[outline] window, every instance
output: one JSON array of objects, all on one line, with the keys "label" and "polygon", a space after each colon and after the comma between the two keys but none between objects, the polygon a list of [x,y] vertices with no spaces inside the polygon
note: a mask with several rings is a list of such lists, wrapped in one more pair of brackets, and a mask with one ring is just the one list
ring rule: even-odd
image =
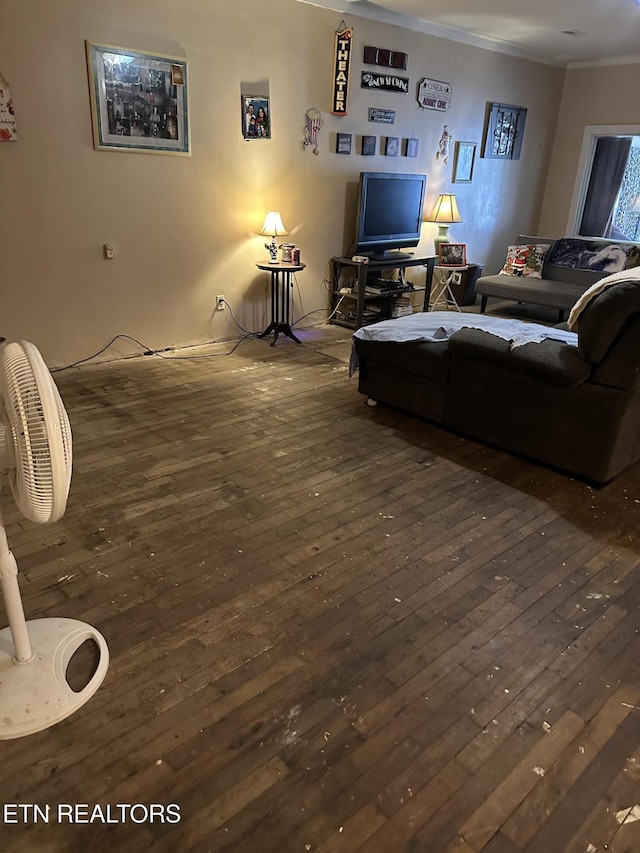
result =
[{"label": "window", "polygon": [[586,129],[577,182],[570,218],[571,233],[580,236],[636,241],[640,235],[640,127],[628,128],[612,128],[592,127]]}]

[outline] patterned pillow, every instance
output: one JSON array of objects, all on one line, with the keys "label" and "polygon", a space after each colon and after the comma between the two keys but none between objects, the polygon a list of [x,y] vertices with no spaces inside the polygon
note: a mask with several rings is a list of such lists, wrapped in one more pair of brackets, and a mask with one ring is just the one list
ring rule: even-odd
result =
[{"label": "patterned pillow", "polygon": [[541,278],[542,269],[545,256],[550,247],[550,244],[538,244],[534,245],[518,245],[508,246],[507,258],[503,267],[499,274],[523,277]]}]

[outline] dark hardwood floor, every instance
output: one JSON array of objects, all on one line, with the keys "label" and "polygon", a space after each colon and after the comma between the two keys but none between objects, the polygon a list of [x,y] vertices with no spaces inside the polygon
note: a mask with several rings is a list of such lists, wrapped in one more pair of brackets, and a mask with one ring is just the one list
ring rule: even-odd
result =
[{"label": "dark hardwood floor", "polygon": [[[146,357],[64,371],[55,375],[74,428],[74,476],[64,519],[45,529],[23,520],[4,491],[9,542],[18,560],[27,616],[72,616],[97,626],[109,643],[112,664],[102,688],[78,713],[45,732],[0,744],[0,804],[50,805],[51,821],[0,822],[2,852],[119,851],[272,853],[432,853],[566,853],[640,851],[640,465],[600,490],[382,407],[369,408],[348,376],[349,333],[330,328],[302,333],[304,342],[247,340],[230,356],[185,361]],[[57,823],[58,804],[147,805],[178,804],[181,822]],[[180,354],[221,353],[231,348],[222,345]]]}]

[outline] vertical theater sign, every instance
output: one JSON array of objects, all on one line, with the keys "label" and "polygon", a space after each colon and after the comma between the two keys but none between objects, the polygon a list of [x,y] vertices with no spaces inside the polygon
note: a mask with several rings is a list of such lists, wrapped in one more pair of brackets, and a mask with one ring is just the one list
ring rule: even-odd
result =
[{"label": "vertical theater sign", "polygon": [[332,115],[347,115],[348,109],[348,89],[353,39],[353,28],[344,26],[344,21],[335,33],[335,47],[334,54],[333,77]]}]

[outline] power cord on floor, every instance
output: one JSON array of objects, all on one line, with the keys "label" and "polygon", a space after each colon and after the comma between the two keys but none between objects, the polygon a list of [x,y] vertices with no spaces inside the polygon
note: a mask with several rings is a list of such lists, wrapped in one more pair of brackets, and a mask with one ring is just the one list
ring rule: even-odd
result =
[{"label": "power cord on floor", "polygon": [[[341,296],[332,312],[329,315],[321,324],[311,326],[311,328],[319,328],[329,322],[336,314],[341,304],[346,297],[346,294]],[[301,317],[292,324],[292,328],[294,327],[307,317],[312,315],[312,314],[328,310],[324,308],[314,309]]]},{"label": "power cord on floor", "polygon": [[[64,366],[50,369],[50,373],[55,373],[63,371],[87,362],[97,357],[103,353],[119,339],[128,340],[133,342],[141,347],[144,355],[154,355],[162,358],[166,360],[193,360],[200,359],[217,358],[231,355],[238,347],[242,343],[249,338],[253,337],[257,337],[257,333],[249,332],[237,341],[230,351],[222,353],[213,353],[198,355],[167,355],[165,350],[154,350],[132,336],[125,334],[119,334],[113,337],[107,345],[95,353],[87,357]],[[198,346],[212,345],[220,342],[210,341]]]},{"label": "power cord on floor", "polygon": [[223,301],[224,305],[228,307],[232,319],[238,328],[247,335],[257,335],[258,333],[247,330],[239,323],[234,314],[230,304],[224,298]]},{"label": "power cord on floor", "polygon": [[[178,355],[174,353],[167,355],[167,350],[154,350],[133,336],[122,333],[115,336],[103,347],[91,355],[64,366],[50,369],[50,373],[57,373],[78,366],[98,357],[105,352],[117,341],[121,339],[130,341],[141,347],[144,355],[154,355],[167,360],[194,360],[225,357],[230,355],[246,340],[253,337],[258,337],[259,333],[246,330],[239,322],[233,313],[231,306],[225,299],[224,304],[228,307],[232,320],[244,334],[228,352],[197,355]],[[332,312],[321,325],[319,324],[310,328],[318,328],[328,322],[336,313],[344,297],[343,295]],[[307,313],[293,323],[292,328],[312,314],[327,310],[322,308]],[[220,342],[209,341],[197,346],[213,345]]]}]

